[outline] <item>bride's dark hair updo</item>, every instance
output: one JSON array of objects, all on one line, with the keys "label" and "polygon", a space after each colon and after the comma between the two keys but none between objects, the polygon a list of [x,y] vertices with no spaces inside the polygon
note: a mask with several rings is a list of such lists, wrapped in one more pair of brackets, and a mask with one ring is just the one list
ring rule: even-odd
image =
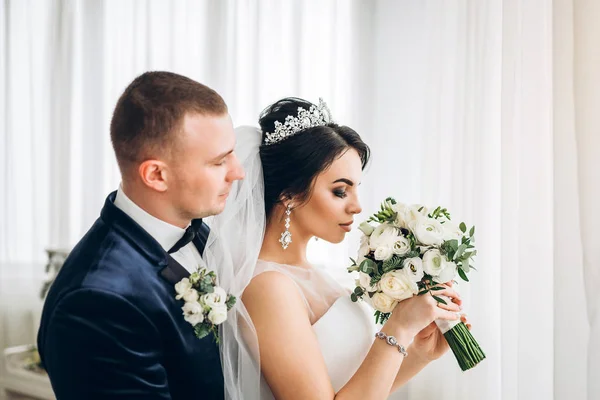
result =
[{"label": "bride's dark hair updo", "polygon": [[299,106],[308,111],[313,104],[305,100],[297,98],[284,98],[266,108],[260,115],[259,122],[263,135],[263,143],[260,148],[260,156],[263,168],[265,191],[265,210],[268,219],[275,205],[285,199],[295,199],[303,203],[309,200],[315,178],[348,150],[352,149],[356,150],[360,157],[363,170],[368,162],[370,155],[370,149],[362,140],[356,131],[346,126],[330,123],[324,126],[318,126],[305,129],[288,138],[273,144],[265,144],[265,132],[274,133],[276,121],[284,123],[287,116],[297,116]]}]

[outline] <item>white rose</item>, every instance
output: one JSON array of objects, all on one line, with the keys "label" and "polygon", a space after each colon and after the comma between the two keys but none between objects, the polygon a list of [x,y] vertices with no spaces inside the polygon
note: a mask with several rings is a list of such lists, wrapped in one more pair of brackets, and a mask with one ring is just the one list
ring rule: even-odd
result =
[{"label": "white rose", "polygon": [[183,278],[182,280],[175,285],[175,289],[178,294],[176,297],[177,300],[181,299],[191,288],[192,290],[192,285],[189,279],[187,278]]},{"label": "white rose", "polygon": [[369,238],[369,242],[371,250],[375,250],[379,247],[384,246],[393,246],[393,244],[397,239],[399,237],[397,228],[393,227],[393,226],[386,223],[382,223],[376,228]]},{"label": "white rose", "polygon": [[370,301],[371,305],[377,310],[381,312],[388,313],[393,310],[397,303],[395,300],[383,293],[379,292],[374,294]]},{"label": "white rose", "polygon": [[443,239],[444,241],[455,240],[459,240],[463,237],[463,233],[458,226],[451,221],[450,220],[446,220],[442,225],[441,223],[443,230]]},{"label": "white rose", "polygon": [[359,226],[358,228],[368,237],[369,236],[372,234],[375,228],[372,226],[367,222],[362,222]]},{"label": "white rose", "polygon": [[444,232],[442,225],[436,219],[425,217],[420,217],[410,223],[411,229],[419,242],[425,245],[439,245],[443,244]]},{"label": "white rose", "polygon": [[410,224],[422,217],[427,217],[428,213],[427,208],[418,204],[405,207],[403,214],[404,224],[405,222],[405,227],[411,229]]},{"label": "white rose", "polygon": [[359,272],[359,283],[362,288],[369,292],[373,292],[377,290],[378,290],[378,284],[374,285],[376,286],[371,286],[371,277],[367,274],[363,272]]},{"label": "white rose", "polygon": [[436,281],[438,281],[438,283],[446,283],[451,281],[454,280],[457,274],[457,265],[453,262],[445,262],[444,267],[437,277],[436,276]]},{"label": "white rose", "polygon": [[411,249],[411,245],[409,240],[405,237],[404,236],[400,236],[394,243],[393,247],[392,249],[394,254],[400,255],[404,255],[408,253]]},{"label": "white rose", "polygon": [[423,256],[423,268],[426,273],[432,276],[437,277],[445,267],[445,263],[440,251],[436,249],[432,249],[427,251]]},{"label": "white rose", "polygon": [[393,252],[392,248],[384,245],[377,248],[374,253],[374,256],[376,260],[385,261],[389,259],[393,256]]},{"label": "white rose", "polygon": [[392,206],[392,210],[397,213],[396,214],[396,218],[394,222],[394,225],[400,228],[408,228],[406,217],[407,206],[405,204],[401,203],[396,203],[396,204]]},{"label": "white rose", "polygon": [[208,317],[211,322],[215,325],[218,325],[224,322],[227,318],[227,308],[224,306],[218,306],[220,307],[215,307],[209,312]]},{"label": "white rose", "polygon": [[409,279],[402,271],[396,270],[398,271],[392,271],[384,274],[379,282],[379,286],[383,293],[397,301],[401,301],[411,297],[418,292],[418,288],[415,282]]},{"label": "white rose", "polygon": [[403,261],[403,267],[402,271],[411,281],[416,283],[420,281],[424,277],[423,265],[422,260],[418,257],[414,257],[412,258],[408,258]]},{"label": "white rose", "polygon": [[360,246],[358,252],[358,256],[357,263],[358,267],[370,252],[368,237],[364,236],[362,236],[360,242]]},{"label": "white rose", "polygon": [[208,293],[202,296],[200,302],[204,305],[210,308],[218,307],[225,305],[227,298],[227,294],[223,289],[219,287],[215,287],[213,293]]},{"label": "white rose", "polygon": [[197,291],[194,289],[190,289],[182,296],[184,301],[187,302],[196,302],[199,300],[199,296]]},{"label": "white rose", "polygon": [[204,321],[203,309],[201,305],[197,302],[186,302],[182,308],[185,320],[194,326]]}]

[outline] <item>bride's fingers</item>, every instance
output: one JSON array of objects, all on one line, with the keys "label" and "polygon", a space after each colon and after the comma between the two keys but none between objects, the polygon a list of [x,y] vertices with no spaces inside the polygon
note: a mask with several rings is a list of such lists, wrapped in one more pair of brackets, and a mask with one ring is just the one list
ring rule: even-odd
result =
[{"label": "bride's fingers", "polygon": [[443,309],[445,310],[457,312],[461,310],[461,307],[457,304],[452,302],[445,304],[438,302],[437,305],[438,307]]},{"label": "bride's fingers", "polygon": [[444,296],[450,299],[450,301],[456,304],[461,305],[462,303],[462,299],[459,293],[457,292],[453,289],[443,285],[438,285],[437,287],[443,289],[439,290],[431,290],[430,292],[431,294],[439,297],[440,296]]}]

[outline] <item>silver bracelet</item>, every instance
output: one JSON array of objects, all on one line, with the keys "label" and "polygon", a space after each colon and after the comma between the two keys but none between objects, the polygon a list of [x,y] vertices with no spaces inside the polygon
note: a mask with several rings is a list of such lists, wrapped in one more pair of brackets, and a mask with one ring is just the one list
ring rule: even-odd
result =
[{"label": "silver bracelet", "polygon": [[397,339],[393,336],[389,336],[383,332],[381,331],[375,334],[375,338],[383,339],[385,340],[387,344],[397,347],[399,352],[405,357],[409,356],[404,346],[400,344],[398,344]]}]

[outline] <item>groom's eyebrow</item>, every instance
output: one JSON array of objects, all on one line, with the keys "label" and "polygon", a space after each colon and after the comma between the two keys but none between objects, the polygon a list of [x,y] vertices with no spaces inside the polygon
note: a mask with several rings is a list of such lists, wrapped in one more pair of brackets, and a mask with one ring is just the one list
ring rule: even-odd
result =
[{"label": "groom's eyebrow", "polygon": [[340,178],[333,182],[334,183],[342,182],[350,186],[354,186],[354,182],[348,179],[344,178]]},{"label": "groom's eyebrow", "polygon": [[225,152],[221,154],[220,154],[211,160],[211,162],[214,162],[219,160],[227,156],[232,153],[233,153],[234,149],[232,149],[230,150]]}]

